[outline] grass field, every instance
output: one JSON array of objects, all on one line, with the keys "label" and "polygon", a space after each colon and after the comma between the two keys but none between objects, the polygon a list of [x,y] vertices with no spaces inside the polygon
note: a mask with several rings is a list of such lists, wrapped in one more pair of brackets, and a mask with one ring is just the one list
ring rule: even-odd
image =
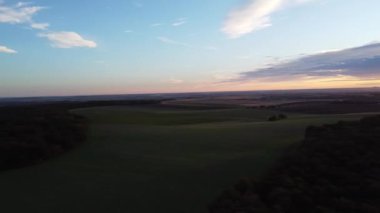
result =
[{"label": "grass field", "polygon": [[285,148],[301,140],[306,126],[313,124],[333,123],[339,120],[360,118],[364,114],[318,116],[290,114],[289,119],[277,122],[267,122],[266,120],[273,112],[250,109],[194,110],[182,110],[146,108],[111,107],[100,107],[74,110],[75,113],[86,116],[91,123],[87,142],[72,152],[42,164],[27,168],[0,173],[0,211],[10,213],[14,212],[47,213],[105,212],[116,213],[203,213],[207,211],[207,204],[219,195],[221,191],[232,185],[240,178],[246,176],[259,176],[273,163]]}]

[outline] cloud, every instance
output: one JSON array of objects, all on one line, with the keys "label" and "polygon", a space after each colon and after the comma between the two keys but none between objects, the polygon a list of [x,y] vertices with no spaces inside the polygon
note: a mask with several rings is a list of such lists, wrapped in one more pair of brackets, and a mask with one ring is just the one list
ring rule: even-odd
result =
[{"label": "cloud", "polygon": [[151,27],[159,27],[165,25],[162,23],[155,23],[151,24]]},{"label": "cloud", "polygon": [[247,0],[247,3],[243,6],[239,8],[232,11],[228,16],[223,26],[222,31],[227,34],[231,38],[237,38],[249,33],[268,27],[272,25],[271,20],[271,15],[289,5],[295,5],[310,1],[311,0]]},{"label": "cloud", "polygon": [[149,26],[153,27],[160,27],[166,25],[171,25],[173,27],[179,27],[183,25],[187,24],[187,18],[179,18],[175,20],[171,23],[164,23],[160,22],[154,23]]},{"label": "cloud", "polygon": [[5,46],[1,46],[0,44],[0,53],[14,54],[18,52]]},{"label": "cloud", "polygon": [[31,23],[30,27],[31,26],[33,29],[43,30],[47,30],[50,25],[49,23]]},{"label": "cloud", "polygon": [[67,48],[82,47],[93,48],[97,47],[97,44],[93,41],[84,39],[82,36],[75,32],[67,32],[63,31],[61,32],[55,32],[43,33],[39,34],[40,37],[44,37],[51,41],[53,47],[62,48]]},{"label": "cloud", "polygon": [[172,26],[177,27],[181,26],[187,23],[187,18],[181,18],[177,19],[174,23],[173,21]]},{"label": "cloud", "polygon": [[172,78],[171,79],[170,78],[168,82],[172,84],[180,84],[184,83],[184,81],[180,79]]},{"label": "cloud", "polygon": [[366,45],[342,50],[325,51],[320,53],[309,55],[290,61],[268,65],[264,68],[258,69],[251,71],[241,73],[239,78],[232,80],[235,81],[241,81],[263,79],[270,81],[277,81],[295,79],[302,77],[328,77],[347,76],[361,78],[378,78],[380,75],[380,43],[374,43]]},{"label": "cloud", "polygon": [[3,5],[0,1],[0,23],[17,24],[33,23],[32,19],[34,15],[35,15],[45,7],[35,6],[30,6],[30,3],[25,3],[21,2],[17,4],[14,6],[9,6]]},{"label": "cloud", "polygon": [[19,2],[16,4],[16,8],[17,6],[18,8],[28,6],[33,4],[30,2]]},{"label": "cloud", "polygon": [[[36,22],[32,19],[36,14],[46,8],[39,6],[33,6],[33,4],[29,2],[18,2],[17,4],[9,6],[10,5],[5,5],[4,1],[0,0],[0,23],[11,24],[27,24],[33,29],[46,31],[37,35],[46,38],[52,42],[52,47],[62,48],[85,47],[94,48],[98,45],[93,41],[84,39],[82,36],[75,32],[64,32],[66,31],[58,32],[46,32],[51,24],[47,23],[42,23]],[[12,53],[16,53],[16,51],[1,46],[1,52]]]},{"label": "cloud", "polygon": [[191,44],[179,41],[169,38],[161,36],[162,37],[156,37],[158,38],[156,39],[165,44],[177,46],[180,46],[197,50],[210,51],[214,51],[218,50],[218,48],[214,46],[209,45],[203,46]]},{"label": "cloud", "polygon": [[187,47],[191,47],[191,45],[186,43],[177,41],[166,37],[157,37],[157,39],[163,43],[168,44],[182,46]]}]

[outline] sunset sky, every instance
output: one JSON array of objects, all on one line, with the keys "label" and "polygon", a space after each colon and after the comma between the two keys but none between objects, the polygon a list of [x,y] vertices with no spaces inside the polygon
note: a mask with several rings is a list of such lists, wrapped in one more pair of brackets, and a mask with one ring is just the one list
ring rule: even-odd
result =
[{"label": "sunset sky", "polygon": [[357,87],[380,86],[380,0],[190,0],[64,0],[60,1],[38,0],[23,2],[8,0],[0,0],[0,97],[105,94],[154,93],[173,92],[285,89]]}]

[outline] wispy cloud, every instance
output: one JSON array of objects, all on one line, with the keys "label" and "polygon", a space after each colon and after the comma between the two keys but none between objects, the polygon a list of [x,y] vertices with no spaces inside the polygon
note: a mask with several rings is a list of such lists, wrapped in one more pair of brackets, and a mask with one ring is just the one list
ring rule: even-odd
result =
[{"label": "wispy cloud", "polygon": [[159,27],[165,25],[162,23],[155,23],[151,24],[151,27]]},{"label": "wispy cloud", "polygon": [[93,48],[97,47],[97,44],[93,41],[84,39],[82,36],[75,32],[67,32],[63,31],[61,32],[55,32],[43,33],[39,34],[40,37],[44,37],[51,41],[52,46],[58,48],[67,48],[82,47]]},{"label": "wispy cloud", "polygon": [[271,15],[289,5],[295,5],[310,1],[311,0],[247,0],[247,3],[243,6],[239,8],[232,11],[228,16],[223,26],[222,31],[232,38],[237,38],[249,33],[268,27],[272,25],[271,20]]},{"label": "wispy cloud", "polygon": [[15,24],[28,24],[32,25],[34,23],[33,20],[33,16],[37,14],[39,12],[44,9],[44,7],[38,6],[33,6],[29,3],[20,2],[15,5],[8,6],[1,2],[0,3],[0,23]]},{"label": "wispy cloud", "polygon": [[180,18],[176,20],[172,23],[172,26],[177,27],[181,26],[187,23],[187,18]]},{"label": "wispy cloud", "polygon": [[156,39],[165,44],[177,46],[181,46],[186,48],[190,48],[196,50],[210,51],[214,51],[218,50],[218,48],[214,46],[208,45],[205,46],[195,45],[188,43],[179,41],[166,37],[161,36]]},{"label": "wispy cloud", "polygon": [[174,84],[180,84],[184,83],[184,81],[180,79],[174,78],[172,78],[168,80],[169,83]]},{"label": "wispy cloud", "polygon": [[187,18],[183,17],[184,18],[179,18],[173,21],[168,23],[160,22],[154,23],[149,26],[153,27],[160,27],[166,25],[166,26],[179,27],[188,23]]},{"label": "wispy cloud", "polygon": [[1,46],[0,44],[0,53],[14,54],[18,52],[5,46]]},{"label": "wispy cloud", "polygon": [[50,24],[48,23],[31,23],[31,25],[30,25],[33,29],[42,30],[47,30],[49,28]]},{"label": "wispy cloud", "polygon": [[190,44],[178,41],[165,37],[157,37],[157,39],[163,43],[173,45],[175,45],[187,47],[191,47],[191,45]]},{"label": "wispy cloud", "polygon": [[241,73],[240,77],[233,81],[242,81],[264,79],[269,81],[294,80],[300,77],[325,77],[348,76],[360,78],[371,78],[373,77],[378,78],[380,75],[380,43],[373,43],[368,45],[352,48],[340,50],[329,51],[305,56],[294,60],[281,63],[268,65],[267,67],[246,72]]}]

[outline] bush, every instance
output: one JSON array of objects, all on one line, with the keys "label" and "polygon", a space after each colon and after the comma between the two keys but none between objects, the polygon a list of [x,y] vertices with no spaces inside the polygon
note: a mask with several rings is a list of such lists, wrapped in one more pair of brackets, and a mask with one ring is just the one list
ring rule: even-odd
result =
[{"label": "bush", "polygon": [[268,120],[269,121],[273,122],[274,121],[284,120],[288,118],[285,114],[281,114],[277,115],[274,115],[269,117]]},{"label": "bush", "polygon": [[268,119],[268,121],[272,121],[271,122],[279,120],[278,119],[278,117],[274,115],[275,116],[270,116]]},{"label": "bush", "polygon": [[278,117],[281,121],[282,120],[287,119],[287,116],[284,114],[279,114]]}]

